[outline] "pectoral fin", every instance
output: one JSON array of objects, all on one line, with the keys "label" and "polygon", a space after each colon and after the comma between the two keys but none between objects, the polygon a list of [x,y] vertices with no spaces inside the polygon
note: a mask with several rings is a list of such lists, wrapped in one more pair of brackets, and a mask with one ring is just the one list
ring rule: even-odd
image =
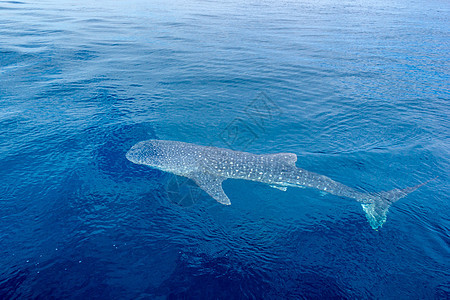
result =
[{"label": "pectoral fin", "polygon": [[193,180],[198,186],[206,192],[217,201],[222,204],[227,205],[232,205],[229,199],[223,190],[222,183],[226,178],[217,176],[206,172],[200,172],[196,173],[190,174],[189,178]]}]

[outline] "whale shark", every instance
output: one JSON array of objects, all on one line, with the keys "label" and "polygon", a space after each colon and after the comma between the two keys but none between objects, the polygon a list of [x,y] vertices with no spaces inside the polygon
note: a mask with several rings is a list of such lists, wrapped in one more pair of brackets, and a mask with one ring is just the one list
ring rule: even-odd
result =
[{"label": "whale shark", "polygon": [[296,166],[297,155],[293,153],[255,154],[231,150],[176,141],[160,140],[147,140],[135,144],[126,154],[126,158],[133,163],[144,165],[193,180],[197,185],[218,202],[225,205],[231,205],[231,201],[225,193],[222,187],[222,182],[227,179],[242,179],[264,183],[282,191],[286,191],[288,187],[313,188],[336,196],[354,199],[361,204],[370,225],[373,229],[378,229],[385,223],[388,210],[392,204],[427,183],[425,182],[408,188],[372,193],[363,192],[340,183],[326,176],[305,170]]}]

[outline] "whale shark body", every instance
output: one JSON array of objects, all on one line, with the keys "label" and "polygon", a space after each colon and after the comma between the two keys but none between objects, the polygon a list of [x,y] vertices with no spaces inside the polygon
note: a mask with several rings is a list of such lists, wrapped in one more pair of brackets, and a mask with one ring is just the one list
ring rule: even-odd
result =
[{"label": "whale shark body", "polygon": [[404,197],[426,183],[403,189],[395,189],[386,192],[372,193],[361,192],[331,179],[325,176],[296,167],[297,155],[293,153],[281,153],[260,155],[220,148],[203,146],[178,141],[149,140],[136,143],[126,154],[126,158],[133,163],[145,165],[164,171],[189,178],[218,202],[229,206],[231,202],[222,188],[222,182],[228,178],[250,180],[264,183],[283,191],[290,187],[314,188],[337,196],[354,199],[361,204],[371,227],[377,229],[383,225],[386,220],[386,215],[391,204]]}]

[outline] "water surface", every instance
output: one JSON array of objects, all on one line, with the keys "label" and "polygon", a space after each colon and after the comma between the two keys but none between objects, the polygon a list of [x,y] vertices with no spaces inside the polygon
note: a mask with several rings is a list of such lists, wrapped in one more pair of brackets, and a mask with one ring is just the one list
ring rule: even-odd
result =
[{"label": "water surface", "polygon": [[[238,298],[318,298],[445,299],[449,294],[449,172],[450,168],[449,103],[449,4],[445,1],[265,1],[125,1],[0,1],[0,252],[0,298],[122,299],[153,298],[227,299]],[[254,182],[227,180],[223,186],[233,205],[224,207],[183,179],[128,162],[124,153],[136,142],[151,138],[176,140],[258,153],[295,152],[298,156],[297,166],[320,173],[355,188],[372,192],[410,186],[434,177],[440,177],[392,206],[382,230],[371,230],[358,203],[307,189],[288,189],[287,193]]]}]

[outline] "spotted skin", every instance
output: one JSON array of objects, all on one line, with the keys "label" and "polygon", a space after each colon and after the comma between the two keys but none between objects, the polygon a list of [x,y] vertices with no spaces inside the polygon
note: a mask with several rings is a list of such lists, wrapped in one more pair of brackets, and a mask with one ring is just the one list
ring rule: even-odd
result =
[{"label": "spotted skin", "polygon": [[423,184],[401,190],[397,189],[391,191],[378,193],[364,193],[337,182],[325,176],[296,167],[297,156],[293,153],[281,153],[260,155],[220,148],[203,146],[175,141],[150,140],[137,143],[126,153],[126,158],[134,163],[145,165],[194,180],[199,186],[220,203],[227,205],[232,204],[222,188],[222,182],[228,178],[241,179],[265,183],[277,189],[284,190],[288,187],[309,187],[338,196],[354,199],[361,203],[372,228],[377,229],[385,222],[388,209],[392,203],[412,192]]}]

